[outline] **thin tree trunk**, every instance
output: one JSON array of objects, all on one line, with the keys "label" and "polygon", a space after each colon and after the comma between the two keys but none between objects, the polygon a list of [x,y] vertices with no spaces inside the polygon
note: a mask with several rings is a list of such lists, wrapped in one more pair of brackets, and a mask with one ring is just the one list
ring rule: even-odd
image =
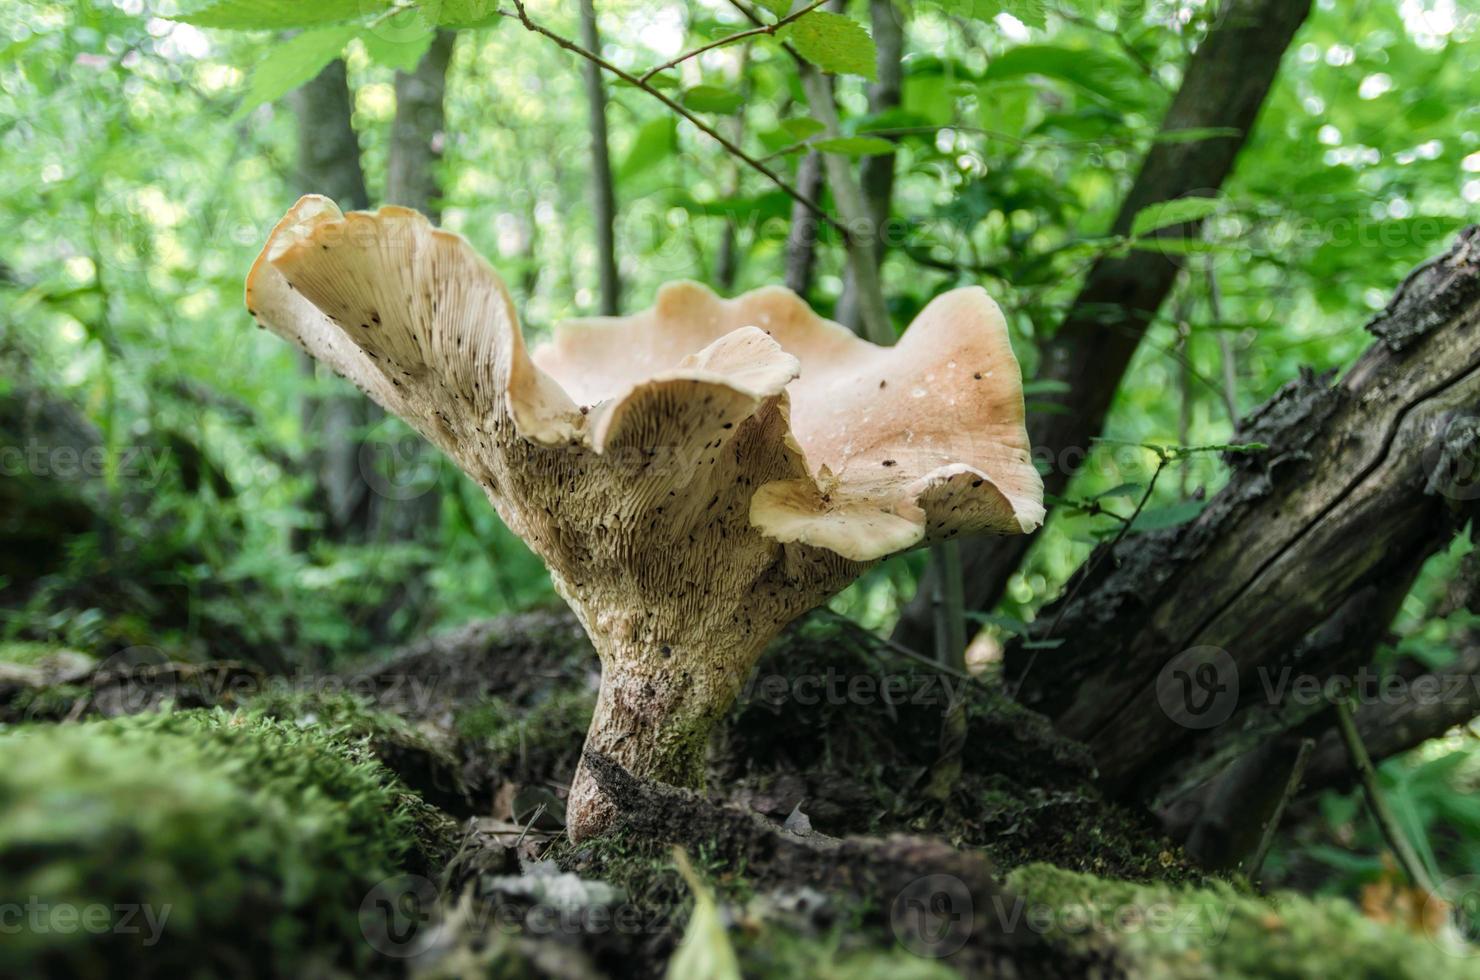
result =
[{"label": "thin tree trunk", "polygon": [[[419,210],[436,223],[441,217],[440,161],[445,142],[445,92],[447,72],[455,44],[455,32],[440,29],[413,72],[398,71],[395,77],[396,111],[390,131],[385,202]],[[361,459],[366,479],[376,491],[372,501],[371,528],[377,542],[428,542],[435,534],[440,517],[441,495],[437,477],[440,458],[435,450],[396,421],[388,420],[402,434],[393,442],[382,441]],[[402,608],[418,613],[425,607],[429,590],[423,568],[403,576],[395,594],[382,601],[368,621],[373,633],[384,638],[401,631],[392,628],[392,620]]]},{"label": "thin tree trunk", "polygon": [[[785,286],[805,299],[810,289],[815,261],[819,221],[812,211],[799,203],[793,203],[788,234],[785,245]],[[808,150],[798,165],[796,185],[803,195],[814,201],[819,199],[823,188],[821,155],[817,151]]]},{"label": "thin tree trunk", "polygon": [[[877,344],[888,345],[893,343],[895,335],[883,295],[876,249],[877,230],[865,205],[863,195],[848,157],[834,153],[823,153],[823,161],[834,201],[844,226],[848,229],[846,242],[848,267],[856,281],[859,300],[859,334]],[[822,126],[827,138],[840,138],[842,134],[831,87],[820,71],[808,64],[800,64],[799,68],[812,115]]]},{"label": "thin tree trunk", "polygon": [[[617,269],[614,232],[616,206],[610,160],[606,114],[606,95],[600,67],[583,58],[582,64],[588,107],[588,121],[591,143],[591,175],[600,295],[600,313],[613,316],[620,312],[620,282]],[[594,0],[580,0],[581,42],[586,49],[595,52],[601,51]]]},{"label": "thin tree trunk", "polygon": [[[367,532],[372,497],[358,467],[364,429],[374,409],[370,402],[344,385],[344,393],[304,397],[300,411],[303,427],[313,445],[307,462],[317,488],[309,503],[323,517],[322,535],[337,541],[362,540]],[[360,147],[351,120],[351,100],[344,63],[337,59],[288,97],[297,118],[297,191],[324,194],[347,210],[368,208],[370,202],[360,161]],[[310,378],[316,374],[313,360],[300,353],[299,369]],[[293,544],[300,550],[307,545],[309,535],[295,531]]]},{"label": "thin tree trunk", "polygon": [[[1150,205],[1188,195],[1214,194],[1231,172],[1276,75],[1286,48],[1309,12],[1309,0],[1228,0],[1214,27],[1191,58],[1182,83],[1160,127],[1162,133],[1205,127],[1232,128],[1237,134],[1188,142],[1160,141],[1151,148],[1113,224],[1112,234],[1128,234],[1135,215]],[[1036,453],[1050,459],[1044,490],[1060,496],[1099,433],[1123,375],[1141,339],[1174,284],[1182,265],[1177,256],[1138,250],[1123,257],[1102,259],[1093,266],[1069,313],[1042,352],[1040,379],[1067,384],[1060,412],[1031,415],[1028,434]],[[1032,541],[1027,537],[963,543],[967,608],[987,609],[995,605]],[[919,649],[929,649],[931,624],[928,582],[922,582],[917,599],[909,605],[895,630],[894,640]],[[1173,238],[1196,233],[1196,227],[1180,226],[1163,232]]]},{"label": "thin tree trunk", "polygon": [[[869,0],[872,32],[876,47],[876,65],[877,81],[869,87],[869,108],[871,113],[879,113],[898,108],[902,103],[904,36],[903,16],[893,0]],[[876,232],[875,247],[875,262],[882,263],[886,250],[883,232],[890,218],[897,155],[893,152],[864,158],[860,170],[860,182],[866,210]],[[844,287],[836,312],[836,320],[857,331],[861,316],[858,285],[850,269],[845,275]]]},{"label": "thin tree trunk", "polygon": [[[723,296],[732,292],[738,275],[739,261],[738,228],[733,215],[727,215],[722,228],[715,264],[714,285]],[[741,47],[735,85],[748,102],[749,88],[747,76],[749,61],[749,47]],[[745,124],[745,102],[728,120],[731,140],[738,145],[742,140]],[[738,195],[742,176],[739,163],[729,158],[730,174],[726,195],[733,199]]]},{"label": "thin tree trunk", "polygon": [[447,71],[455,41],[454,31],[440,29],[413,72],[397,72],[395,77],[396,111],[390,134],[385,201],[424,212],[435,224],[441,217],[441,193],[437,169],[445,143],[445,88]]}]

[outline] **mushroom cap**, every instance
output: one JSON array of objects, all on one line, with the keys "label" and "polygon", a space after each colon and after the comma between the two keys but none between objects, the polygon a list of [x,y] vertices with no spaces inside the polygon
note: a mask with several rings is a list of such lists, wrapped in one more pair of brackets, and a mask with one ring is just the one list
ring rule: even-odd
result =
[{"label": "mushroom cap", "polygon": [[760,486],[751,503],[751,522],[771,539],[820,546],[852,560],[866,561],[960,533],[1028,533],[1043,522],[1042,482],[1030,458],[1020,371],[1000,309],[981,287],[955,289],[931,300],[894,347],[880,347],[817,315],[796,294],[782,287],[764,287],[726,301],[693,281],[661,286],[653,308],[627,317],[577,319],[556,326],[553,339],[534,350],[533,362],[576,400],[602,405],[648,377],[674,369],[686,351],[700,349],[738,330],[757,327],[800,362],[798,378],[788,385],[791,433],[807,461],[806,476]]},{"label": "mushroom cap", "polygon": [[[726,301],[695,282],[662,286],[652,309],[631,316],[567,321],[530,358],[508,292],[497,275],[466,241],[402,207],[344,214],[325,197],[304,196],[275,227],[247,280],[246,302],[254,318],[337,370],[429,438],[486,487],[502,515],[545,556],[575,557],[561,530],[529,517],[533,509],[550,507],[541,488],[555,482],[608,497],[613,519],[644,514],[707,464],[708,484],[731,486],[752,527],[772,542],[818,548],[851,562],[868,562],[928,541],[970,532],[1026,533],[1043,521],[1042,484],[1030,458],[1019,369],[1000,310],[980,288],[957,289],[933,299],[894,348],[881,348],[818,316],[795,293],[771,286]],[[668,459],[666,479],[650,461],[615,481],[609,466],[592,485],[592,459],[608,462],[621,452]]]}]

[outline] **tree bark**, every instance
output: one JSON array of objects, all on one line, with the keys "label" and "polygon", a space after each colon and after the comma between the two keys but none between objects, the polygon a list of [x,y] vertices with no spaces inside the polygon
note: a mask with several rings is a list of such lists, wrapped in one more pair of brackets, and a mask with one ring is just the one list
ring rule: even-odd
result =
[{"label": "tree bark", "polygon": [[[784,282],[787,287],[805,299],[811,287],[819,225],[817,217],[805,206],[794,202],[792,206],[790,224],[784,252],[785,258]],[[799,191],[810,200],[818,200],[823,188],[821,156],[816,150],[808,150],[798,164],[796,184]]]},{"label": "tree bark", "polygon": [[[1309,12],[1309,0],[1228,0],[1218,21],[1189,61],[1184,79],[1159,129],[1163,133],[1204,127],[1232,128],[1237,134],[1189,142],[1165,141],[1153,144],[1111,227],[1112,234],[1128,235],[1135,215],[1150,205],[1183,197],[1214,195],[1233,168],[1238,153],[1246,141],[1292,37]],[[1051,459],[1044,486],[1047,493],[1061,495],[1100,431],[1123,375],[1145,331],[1174,285],[1182,264],[1179,257],[1138,250],[1120,258],[1104,258],[1095,263],[1068,314],[1042,352],[1039,379],[1067,384],[1061,412],[1030,415],[1029,435],[1036,452]],[[962,544],[968,608],[988,609],[995,605],[1032,541],[1028,537]],[[895,631],[896,642],[928,650],[931,625],[928,582],[922,582],[916,600],[907,607]],[[1196,236],[1197,224],[1163,230],[1169,237]]]},{"label": "tree bark", "polygon": [[1108,788],[1121,795],[1163,801],[1219,767],[1255,720],[1295,696],[1294,679],[1307,674],[1321,682],[1352,667],[1312,653],[1343,645],[1310,641],[1335,613],[1395,607],[1392,592],[1405,590],[1422,561],[1446,543],[1477,510],[1480,415],[1480,226],[1471,226],[1448,254],[1417,269],[1368,329],[1378,340],[1336,386],[1307,374],[1287,387],[1245,421],[1238,438],[1269,445],[1265,454],[1232,458],[1233,476],[1198,518],[1185,525],[1128,539],[1114,561],[1099,560],[1075,597],[1041,617],[1069,642],[1061,649],[1035,652],[1011,645],[1005,670],[1023,702],[1053,717],[1062,731],[1089,744]]},{"label": "tree bark", "polygon": [[[869,0],[872,33],[876,47],[876,82],[869,87],[869,109],[872,114],[898,108],[902,103],[904,35],[903,15],[892,0]],[[860,166],[860,183],[866,211],[875,231],[875,262],[881,265],[887,248],[883,233],[889,222],[895,176],[896,153],[865,157]],[[857,282],[850,268],[845,275],[843,291],[834,318],[857,332],[861,319]]]},{"label": "tree bark", "polygon": [[[610,160],[606,114],[606,95],[600,67],[584,58],[581,64],[587,96],[588,121],[591,143],[591,175],[600,297],[600,312],[604,315],[617,315],[620,311],[620,284],[616,262],[614,230],[616,207]],[[593,0],[580,0],[581,43],[589,51],[600,52],[600,40]]]},{"label": "tree bark", "polygon": [[396,111],[391,130],[387,167],[386,202],[422,211],[436,224],[441,218],[441,190],[437,171],[445,141],[445,95],[446,77],[455,41],[455,31],[440,29],[413,72],[395,72]]},{"label": "tree bark", "polygon": [[[359,469],[364,432],[377,411],[370,402],[344,385],[344,392],[304,398],[301,408],[302,425],[313,445],[307,462],[317,488],[309,503],[323,519],[322,536],[338,541],[364,540],[370,523],[373,496]],[[320,193],[332,198],[345,210],[369,208],[369,198],[360,161],[360,147],[352,123],[352,109],[345,65],[337,59],[288,97],[297,118],[297,190],[302,193]],[[300,353],[298,357],[301,372],[310,377],[315,375],[314,361]],[[308,543],[304,535],[295,532],[295,547],[301,550]]]},{"label": "tree bark", "polygon": [[[868,213],[861,190],[848,157],[833,153],[823,153],[822,160],[835,204],[846,231],[847,266],[856,281],[859,300],[859,334],[876,344],[891,345],[896,337],[883,295],[876,249],[877,231]],[[809,64],[798,61],[798,66],[812,115],[822,126],[827,138],[841,138],[842,132],[831,87],[821,72]]]}]

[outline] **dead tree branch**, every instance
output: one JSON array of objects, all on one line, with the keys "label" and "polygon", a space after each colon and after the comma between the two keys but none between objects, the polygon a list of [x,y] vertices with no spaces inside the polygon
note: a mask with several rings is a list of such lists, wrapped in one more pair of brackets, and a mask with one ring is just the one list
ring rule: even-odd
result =
[{"label": "dead tree branch", "polygon": [[1121,549],[1119,565],[1102,564],[1062,610],[1049,609],[1044,619],[1059,622],[1067,644],[1040,657],[1039,668],[1025,673],[1031,652],[1009,647],[1006,670],[1025,703],[1052,716],[1060,729],[1092,747],[1107,785],[1121,794],[1164,799],[1251,747],[1247,738],[1262,713],[1280,710],[1290,695],[1281,680],[1312,673],[1318,680],[1356,668],[1324,652],[1343,645],[1305,642],[1337,614],[1392,607],[1424,559],[1446,543],[1477,508],[1475,460],[1480,443],[1480,225],[1463,231],[1451,252],[1412,275],[1368,329],[1378,340],[1337,385],[1308,375],[1292,383],[1246,421],[1239,437],[1271,447],[1262,456],[1231,458],[1231,480],[1196,519],[1179,527],[1138,536]]}]

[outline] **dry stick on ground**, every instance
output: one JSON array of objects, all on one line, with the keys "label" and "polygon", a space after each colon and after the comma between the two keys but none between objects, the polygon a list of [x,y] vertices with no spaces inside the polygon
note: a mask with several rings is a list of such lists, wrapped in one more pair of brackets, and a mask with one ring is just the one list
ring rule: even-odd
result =
[{"label": "dry stick on ground", "polygon": [[1435,885],[1390,808],[1379,784],[1377,773],[1356,729],[1349,700],[1343,700],[1334,705],[1338,727],[1353,767],[1359,775],[1371,814],[1412,884],[1428,894],[1435,894]]},{"label": "dry stick on ground", "polygon": [[[1218,22],[1189,61],[1183,81],[1159,129],[1162,134],[1194,128],[1232,129],[1237,133],[1191,142],[1158,142],[1153,145],[1113,224],[1112,234],[1128,235],[1134,215],[1149,205],[1187,195],[1213,193],[1227,177],[1273,81],[1284,51],[1309,10],[1308,0],[1228,0]],[[1053,397],[1063,405],[1062,413],[1031,415],[1028,425],[1032,445],[1056,462],[1044,479],[1046,493],[1061,496],[1077,464],[1066,459],[1069,451],[1083,451],[1102,430],[1105,416],[1142,335],[1175,282],[1181,263],[1179,258],[1145,250],[1096,261],[1067,316],[1044,349],[1040,379],[1065,382],[1069,393]],[[968,608],[987,609],[995,605],[1029,545],[1026,541],[963,545]],[[922,584],[919,600],[910,604],[896,629],[895,638],[909,646],[928,649],[931,624],[927,586]],[[1105,310],[1118,310],[1125,330],[1106,323]],[[1166,229],[1162,234],[1185,237],[1188,227]]]},{"label": "dry stick on ground", "polygon": [[[1480,225],[1463,231],[1448,253],[1412,274],[1367,329],[1378,339],[1337,384],[1305,374],[1246,420],[1240,436],[1272,447],[1257,457],[1232,458],[1230,480],[1193,522],[1141,535],[1084,581],[1082,593],[1047,611],[1074,642],[1053,653],[1052,670],[1033,670],[1017,695],[1094,750],[1105,783],[1118,794],[1163,799],[1198,773],[1207,779],[1230,746],[1243,751],[1251,713],[1278,702],[1278,677],[1313,673],[1323,683],[1328,670],[1297,658],[1302,641],[1358,597],[1363,608],[1382,607],[1427,557],[1446,545],[1480,507],[1468,453],[1480,453],[1480,432],[1464,424],[1480,407],[1480,232]],[[1177,721],[1177,656],[1195,648],[1215,648],[1221,668],[1216,691],[1226,721],[1188,726]],[[1030,661],[1030,652],[1015,644],[1006,651],[1006,677],[1014,682]]]},{"label": "dry stick on ground", "polygon": [[[618,277],[614,231],[616,204],[610,160],[606,114],[606,95],[600,67],[589,60],[583,60],[582,68],[587,100],[589,129],[591,141],[591,175],[600,298],[600,314],[614,316],[620,312],[620,281]],[[599,53],[600,43],[594,0],[580,0],[581,43],[589,50]]]},{"label": "dry stick on ground", "polygon": [[527,30],[545,37],[567,50],[595,64],[603,70],[655,98],[717,143],[729,153],[764,176],[781,190],[847,239],[848,232],[845,226],[822,208],[816,201],[801,193],[772,169],[727,138],[682,105],[663,92],[591,51],[534,21],[529,16],[522,0],[514,0],[515,14],[502,13],[519,21]]}]

